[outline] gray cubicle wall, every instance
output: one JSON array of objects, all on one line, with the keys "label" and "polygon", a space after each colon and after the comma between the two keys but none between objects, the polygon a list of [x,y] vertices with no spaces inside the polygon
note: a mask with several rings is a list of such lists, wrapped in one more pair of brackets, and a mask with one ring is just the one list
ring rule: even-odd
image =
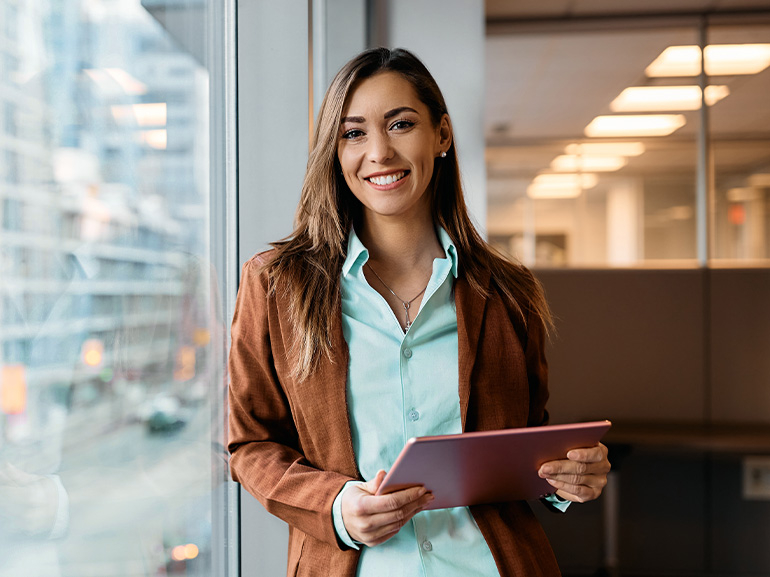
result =
[{"label": "gray cubicle wall", "polygon": [[557,322],[557,333],[549,346],[552,418],[555,423],[590,418],[607,418],[624,421],[699,423],[770,423],[770,269],[749,269],[635,270],[541,270],[536,273],[544,285]]},{"label": "gray cubicle wall", "polygon": [[[687,425],[736,424],[766,426],[770,423],[770,269],[629,270],[537,270],[556,317],[558,333],[549,346],[551,397],[549,404],[553,422],[606,418],[618,422],[677,423]],[[742,494],[743,453],[712,453],[674,447],[666,448],[632,447],[628,455],[616,455],[620,471],[619,544],[620,567],[622,575],[770,575],[770,550],[766,537],[770,521],[770,500],[748,500]],[[558,516],[538,512],[553,543],[565,574],[593,574],[602,563],[602,505],[602,501],[576,506],[566,516]]]}]

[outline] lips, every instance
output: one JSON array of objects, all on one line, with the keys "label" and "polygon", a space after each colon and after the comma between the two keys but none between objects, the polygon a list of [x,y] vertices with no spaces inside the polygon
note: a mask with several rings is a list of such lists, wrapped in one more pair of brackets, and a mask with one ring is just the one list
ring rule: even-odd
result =
[{"label": "lips", "polygon": [[388,174],[383,174],[371,176],[365,179],[376,185],[382,186],[386,186],[394,183],[400,180],[406,176],[409,171],[400,171]]}]

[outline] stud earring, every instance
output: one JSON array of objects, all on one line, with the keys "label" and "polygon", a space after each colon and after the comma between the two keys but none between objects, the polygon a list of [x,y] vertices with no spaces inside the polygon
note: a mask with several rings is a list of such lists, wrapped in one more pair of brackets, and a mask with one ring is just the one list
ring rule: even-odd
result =
[{"label": "stud earring", "polygon": [[440,154],[441,159],[442,158],[446,158],[447,154],[446,151],[442,151]]}]

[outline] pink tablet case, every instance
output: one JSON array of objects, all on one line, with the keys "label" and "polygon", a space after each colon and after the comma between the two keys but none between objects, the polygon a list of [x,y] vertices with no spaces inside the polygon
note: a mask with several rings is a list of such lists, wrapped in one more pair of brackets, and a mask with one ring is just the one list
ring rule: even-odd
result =
[{"label": "pink tablet case", "polygon": [[432,492],[435,498],[426,508],[433,509],[497,502],[541,498],[553,492],[554,488],[536,474],[540,466],[547,461],[565,459],[569,449],[595,446],[610,427],[610,421],[592,422],[415,438],[408,441],[377,492],[380,495],[417,485],[423,485]]}]

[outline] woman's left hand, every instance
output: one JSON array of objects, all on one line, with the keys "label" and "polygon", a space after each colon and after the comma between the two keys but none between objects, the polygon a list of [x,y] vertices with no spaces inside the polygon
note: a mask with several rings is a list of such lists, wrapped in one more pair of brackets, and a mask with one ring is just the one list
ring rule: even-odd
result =
[{"label": "woman's left hand", "polygon": [[567,459],[552,461],[543,464],[537,474],[548,481],[556,490],[556,494],[563,499],[575,502],[585,502],[598,498],[607,482],[607,476],[611,467],[607,457],[608,451],[606,446],[600,443],[594,447],[573,449],[568,452]]}]

